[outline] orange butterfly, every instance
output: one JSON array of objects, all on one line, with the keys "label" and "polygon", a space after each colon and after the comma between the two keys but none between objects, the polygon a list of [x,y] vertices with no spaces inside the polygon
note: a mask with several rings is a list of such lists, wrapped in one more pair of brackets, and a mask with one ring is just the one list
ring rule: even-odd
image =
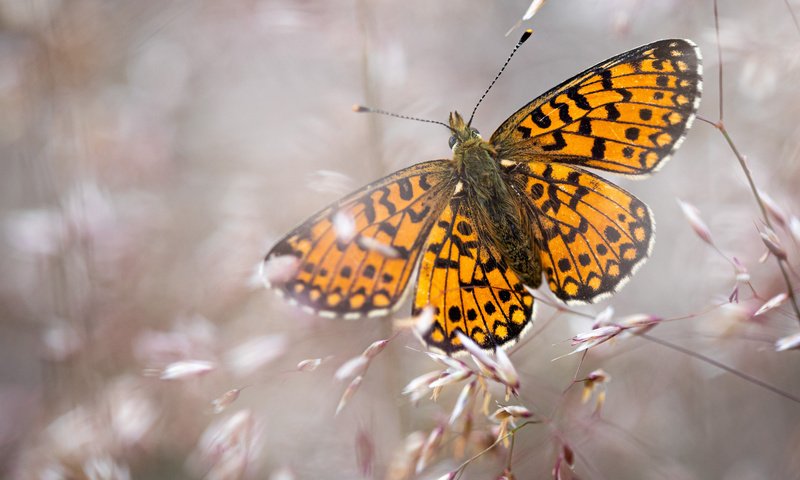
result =
[{"label": "orange butterfly", "polygon": [[619,55],[586,70],[517,110],[486,141],[455,111],[450,116],[452,159],[424,162],[397,172],[358,190],[316,214],[277,243],[267,255],[265,261],[289,255],[297,268],[272,286],[291,301],[322,316],[351,318],[385,315],[400,304],[411,278],[416,275],[413,309],[414,316],[430,305],[435,320],[423,337],[429,347],[452,354],[463,349],[455,332],[460,330],[486,350],[514,344],[530,325],[535,300],[526,287],[538,288],[544,276],[555,295],[566,302],[589,302],[607,296],[622,286],[647,257],[654,239],[650,208],[628,192],[587,171],[585,167],[633,176],[647,175],[662,166],[683,139],[696,114],[700,99],[702,70],[700,52],[691,40],[660,40]]}]

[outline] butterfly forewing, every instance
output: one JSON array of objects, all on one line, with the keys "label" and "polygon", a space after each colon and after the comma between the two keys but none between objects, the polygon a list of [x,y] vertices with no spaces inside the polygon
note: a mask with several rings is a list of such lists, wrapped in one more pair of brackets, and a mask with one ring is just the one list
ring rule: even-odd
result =
[{"label": "butterfly forewing", "polygon": [[324,314],[351,317],[373,314],[386,313],[400,301],[416,265],[425,237],[437,215],[448,199],[444,184],[452,177],[450,161],[438,160],[409,167],[372,184],[319,212],[280,241],[266,256],[266,263],[278,257],[289,256],[296,258],[295,270],[283,281],[272,286],[287,297],[310,310]]},{"label": "butterfly forewing", "polygon": [[422,258],[414,298],[413,314],[416,315],[429,305],[434,308],[434,324],[423,336],[429,346],[451,354],[462,349],[456,331],[460,330],[485,349],[492,349],[515,342],[529,323],[533,309],[533,296],[525,289],[517,275],[511,270],[493,245],[485,241],[485,227],[477,224],[473,206],[464,196],[452,199],[436,220],[429,235]]},{"label": "butterfly forewing", "polygon": [[699,50],[692,42],[685,40],[662,40],[619,55],[595,66],[567,81],[526,105],[504,122],[491,137],[491,141],[498,149],[500,158],[517,161],[534,160],[574,164],[624,174],[643,175],[656,170],[679,144],[695,116],[701,93],[701,68]]}]

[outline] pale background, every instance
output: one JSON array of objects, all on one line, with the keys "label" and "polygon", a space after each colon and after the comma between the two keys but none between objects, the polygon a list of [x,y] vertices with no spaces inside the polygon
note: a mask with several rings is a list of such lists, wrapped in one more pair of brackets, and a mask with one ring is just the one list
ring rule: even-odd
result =
[{"label": "pale background", "polygon": [[[412,431],[428,432],[449,414],[458,387],[450,387],[437,403],[425,398],[416,408],[400,392],[408,380],[439,367],[417,351],[419,344],[408,333],[397,337],[369,368],[360,390],[337,418],[333,414],[345,385],[332,379],[336,367],[391,331],[390,320],[329,321],[302,314],[259,286],[252,274],[270,245],[313,212],[356,187],[412,163],[449,156],[447,131],[441,127],[350,112],[354,102],[443,122],[454,108],[467,115],[522,31],[503,36],[527,9],[527,1],[198,1],[0,0],[0,467],[0,476],[27,478],[83,478],[90,462],[105,462],[133,478],[199,478],[206,469],[193,453],[203,431],[216,419],[208,403],[227,390],[247,386],[221,418],[247,411],[259,437],[252,445],[245,478],[362,478],[355,452],[358,435],[372,443],[372,478],[384,478],[390,460]],[[579,376],[600,367],[612,377],[600,418],[592,416],[593,404],[581,405],[577,388],[561,399],[580,361],[579,354],[552,361],[570,351],[569,337],[590,329],[591,321],[561,314],[511,356],[521,375],[522,398],[514,401],[548,417],[560,405],[553,422],[577,454],[576,472],[581,478],[724,479],[800,478],[800,405],[682,353],[634,337],[590,351]],[[799,329],[788,304],[751,320],[750,314],[785,287],[773,257],[760,264],[759,212],[740,167],[721,135],[708,124],[696,122],[681,150],[661,172],[646,181],[616,180],[652,206],[659,228],[653,256],[618,296],[582,310],[594,315],[610,304],[619,316],[644,312],[668,318],[700,313],[726,299],[736,283],[733,268],[693,233],[675,198],[697,205],[721,249],[749,268],[759,299],[741,286],[742,303],[656,327],[650,334],[712,358],[795,395],[800,395],[799,352],[775,353],[772,342]],[[711,1],[551,0],[526,26],[536,30],[478,111],[474,125],[486,136],[520,105],[579,71],[620,52],[662,38],[692,38],[706,57],[702,116],[717,121],[719,92],[713,10]],[[788,214],[798,215],[800,35],[784,0],[720,2],[726,126],[750,163],[756,182]],[[547,478],[558,453],[549,428],[532,425],[519,433],[513,465],[518,478]],[[169,382],[146,374],[180,358],[208,360],[218,367],[202,377]],[[231,348],[266,334],[265,347],[278,358],[249,357],[242,372],[227,362]],[[502,473],[505,453],[475,461],[462,478],[494,478]],[[447,446],[420,478],[435,478],[459,465]],[[781,229],[778,233],[797,268],[797,240]],[[295,372],[300,359],[326,358],[315,372]],[[537,330],[554,311],[539,309]]]}]

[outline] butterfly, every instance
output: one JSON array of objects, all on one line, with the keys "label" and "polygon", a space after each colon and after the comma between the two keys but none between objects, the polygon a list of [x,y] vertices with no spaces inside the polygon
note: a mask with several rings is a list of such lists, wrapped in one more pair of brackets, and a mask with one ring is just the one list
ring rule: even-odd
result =
[{"label": "butterfly", "polygon": [[268,279],[268,285],[305,310],[326,317],[360,318],[386,315],[399,306],[415,277],[412,316],[433,311],[433,321],[422,337],[429,348],[452,355],[463,350],[458,330],[486,350],[513,345],[531,325],[535,305],[532,293],[544,280],[555,296],[568,303],[585,303],[604,298],[619,289],[648,256],[655,238],[652,214],[645,203],[586,168],[630,176],[643,176],[658,170],[680,145],[697,112],[703,83],[700,51],[690,40],[668,39],[651,43],[621,54],[592,67],[543,94],[515,112],[486,140],[457,111],[450,114],[452,158],[430,161],[410,166],[368,185],[325,208],[277,242],[265,258],[265,262],[288,257],[294,267],[278,281]]}]

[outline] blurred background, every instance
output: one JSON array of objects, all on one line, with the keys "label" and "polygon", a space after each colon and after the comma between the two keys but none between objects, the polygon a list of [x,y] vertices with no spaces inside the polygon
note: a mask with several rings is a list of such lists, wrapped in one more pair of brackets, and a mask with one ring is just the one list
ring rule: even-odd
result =
[{"label": "blurred background", "polygon": [[[0,461],[0,477],[21,479],[230,478],[439,478],[487,445],[491,422],[478,414],[465,456],[453,457],[456,433],[450,430],[419,475],[409,470],[423,438],[449,417],[461,385],[445,387],[436,402],[425,396],[415,405],[400,392],[411,379],[438,368],[409,332],[402,332],[370,363],[359,388],[338,415],[333,415],[349,382],[333,379],[338,368],[373,342],[393,334],[391,319],[333,321],[304,314],[262,287],[256,269],[270,245],[311,214],[356,187],[415,162],[449,157],[448,133],[439,126],[351,113],[354,102],[443,122],[454,108],[468,114],[522,32],[505,33],[524,15],[530,1],[200,1],[0,0]],[[659,228],[653,256],[620,293],[598,305],[581,307],[587,318],[540,306],[533,331],[511,355],[521,379],[520,403],[551,423],[523,428],[516,437],[512,468],[518,478],[548,478],[565,444],[575,452],[575,474],[581,478],[702,479],[800,478],[800,404],[696,358],[702,354],[789,394],[800,396],[798,351],[775,352],[774,341],[798,331],[798,321],[787,301],[759,317],[752,313],[787,287],[774,258],[763,258],[760,212],[738,162],[718,130],[698,120],[674,159],[647,181],[614,180],[652,206]],[[772,222],[791,264],[798,268],[800,149],[800,30],[792,16],[800,11],[796,0],[720,1],[725,125],[749,164],[757,185],[773,201]],[[514,110],[554,85],[607,57],[661,38],[692,38],[704,53],[705,79],[701,115],[715,123],[719,118],[719,67],[712,1],[562,0],[547,2],[524,27],[536,31],[478,110],[475,125],[486,137]],[[591,330],[592,318],[610,305],[616,318],[643,313],[670,319],[649,332],[684,352],[636,337],[610,342],[571,357],[570,337]],[[600,368],[608,374],[603,407],[581,402],[580,385],[564,393],[573,380]],[[461,478],[498,478],[506,465],[506,450],[498,448],[470,464]],[[696,205],[723,257],[698,237],[675,199]],[[737,273],[724,256],[735,256],[749,273],[754,292]],[[490,411],[506,399],[495,389]],[[726,303],[737,284],[739,303]],[[411,306],[403,306],[395,317],[408,317]]]}]

